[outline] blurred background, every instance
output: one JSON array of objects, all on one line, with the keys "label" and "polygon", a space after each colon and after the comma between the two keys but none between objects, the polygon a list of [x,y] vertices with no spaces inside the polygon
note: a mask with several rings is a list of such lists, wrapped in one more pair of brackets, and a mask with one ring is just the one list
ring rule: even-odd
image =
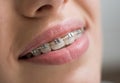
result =
[{"label": "blurred background", "polygon": [[102,22],[103,38],[103,48],[104,46],[103,53],[103,72],[102,72],[103,74],[102,79],[105,80],[113,81],[113,83],[120,83],[120,0],[101,0],[102,16]]}]

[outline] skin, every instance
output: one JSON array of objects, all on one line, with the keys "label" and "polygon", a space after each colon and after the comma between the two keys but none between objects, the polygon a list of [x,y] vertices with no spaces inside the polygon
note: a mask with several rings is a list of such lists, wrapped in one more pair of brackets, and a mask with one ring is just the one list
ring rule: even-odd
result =
[{"label": "skin", "polygon": [[[0,0],[0,83],[100,83],[101,59],[101,34],[100,25],[99,4],[99,0]],[[47,29],[46,27],[52,24],[54,24],[58,22],[62,22],[64,20],[69,18],[76,18],[81,19],[84,23],[87,19],[88,24],[87,25],[88,29],[86,30],[86,34],[87,34],[90,41],[90,44],[88,49],[84,54],[83,56],[76,60],[72,62],[66,64],[60,65],[53,65],[55,66],[47,65],[40,65],[26,62],[22,62],[18,60],[18,56],[23,50],[28,43],[39,34],[43,31]],[[45,6],[48,5],[49,3],[49,6]]]}]

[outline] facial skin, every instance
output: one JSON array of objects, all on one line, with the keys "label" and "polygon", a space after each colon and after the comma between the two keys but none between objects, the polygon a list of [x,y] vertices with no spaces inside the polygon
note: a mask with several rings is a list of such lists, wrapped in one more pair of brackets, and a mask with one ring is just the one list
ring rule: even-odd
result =
[{"label": "facial skin", "polygon": [[[100,83],[101,59],[101,40],[100,25],[99,4],[99,0],[0,0],[0,83]],[[64,19],[75,18],[80,19],[84,22],[85,22],[87,21],[87,25],[88,29],[87,28],[86,32],[90,41],[88,50],[84,53],[84,55],[77,60],[74,61],[66,64],[60,65],[53,65],[55,66],[47,65],[41,65],[19,61],[18,59],[18,55],[22,52],[26,45],[34,38],[43,31],[47,29],[46,27],[52,24],[54,24],[58,22],[62,22]]]}]

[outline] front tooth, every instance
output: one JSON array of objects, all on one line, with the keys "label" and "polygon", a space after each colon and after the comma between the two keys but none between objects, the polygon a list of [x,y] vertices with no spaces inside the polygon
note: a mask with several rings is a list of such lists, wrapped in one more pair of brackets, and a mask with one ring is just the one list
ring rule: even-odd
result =
[{"label": "front tooth", "polygon": [[50,47],[49,43],[45,43],[47,44],[44,44],[41,46],[40,47],[42,53],[47,53],[51,51],[51,47]]},{"label": "front tooth", "polygon": [[83,32],[80,28],[79,30],[77,30],[73,32],[75,36],[75,39],[78,39],[81,35]]},{"label": "front tooth", "polygon": [[31,51],[31,53],[35,56],[42,54],[41,53],[40,49],[38,48],[36,49]]},{"label": "front tooth", "polygon": [[63,38],[64,41],[66,45],[68,45],[74,42],[75,40],[74,33],[71,32],[69,33],[64,37]]},{"label": "front tooth", "polygon": [[57,50],[65,46],[65,44],[62,38],[58,38],[58,39],[53,40],[55,41],[50,42],[50,47],[51,45],[52,50]]}]

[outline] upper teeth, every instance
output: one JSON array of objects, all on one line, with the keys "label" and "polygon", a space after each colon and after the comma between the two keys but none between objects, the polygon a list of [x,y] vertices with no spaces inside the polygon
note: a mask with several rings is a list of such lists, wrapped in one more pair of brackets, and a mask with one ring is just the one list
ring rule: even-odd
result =
[{"label": "upper teeth", "polygon": [[48,43],[46,43],[35,49],[30,52],[35,56],[40,55],[42,53],[47,53],[53,50],[57,50],[62,48],[73,43],[75,40],[79,38],[84,31],[83,27],[82,29],[79,29],[69,33],[63,37],[59,38],[56,39]]},{"label": "upper teeth", "polygon": [[40,48],[42,53],[46,53],[51,51],[51,48],[49,43],[46,43],[42,45],[38,48]]},{"label": "upper teeth", "polygon": [[73,32],[68,33],[64,38],[63,36],[63,38],[65,45],[68,45],[74,42],[75,40],[75,36]]},{"label": "upper teeth", "polygon": [[65,46],[64,40],[62,38],[58,38],[54,40],[55,41],[50,42],[51,49],[53,50],[57,50]]}]

